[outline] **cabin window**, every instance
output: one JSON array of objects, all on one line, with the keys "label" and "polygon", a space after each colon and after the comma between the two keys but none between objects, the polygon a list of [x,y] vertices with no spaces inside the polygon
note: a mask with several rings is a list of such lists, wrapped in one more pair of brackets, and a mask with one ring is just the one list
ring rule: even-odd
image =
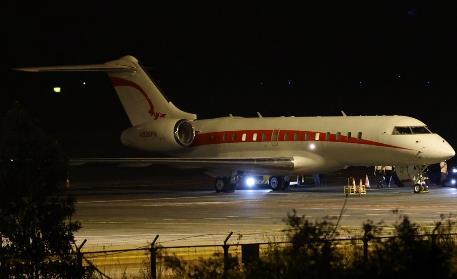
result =
[{"label": "cabin window", "polygon": [[320,137],[320,133],[315,133],[315,140],[318,141]]},{"label": "cabin window", "polygon": [[330,139],[331,134],[332,133],[328,132],[326,134],[326,140],[329,141]]},{"label": "cabin window", "polygon": [[296,132],[294,134],[294,141],[298,141],[299,139],[299,134],[300,133]]},{"label": "cabin window", "polygon": [[309,133],[307,132],[305,132],[305,133],[304,137],[305,135],[304,140],[307,141],[309,140]]},{"label": "cabin window", "polygon": [[395,135],[399,135],[412,134],[411,129],[410,127],[394,127],[392,134]]},{"label": "cabin window", "polygon": [[272,137],[272,141],[277,141],[278,139],[279,131],[275,130],[273,133]]},{"label": "cabin window", "polygon": [[246,141],[246,133],[243,133],[242,136],[242,141]]},{"label": "cabin window", "polygon": [[266,140],[266,133],[264,132],[262,132],[261,140],[264,141]]},{"label": "cabin window", "polygon": [[237,140],[237,136],[236,132],[233,132],[232,135],[232,141],[236,141]]},{"label": "cabin window", "polygon": [[358,132],[358,139],[362,139],[362,132]]},{"label": "cabin window", "polygon": [[352,135],[351,136],[351,132],[347,132],[347,136],[348,140],[350,139]]},{"label": "cabin window", "polygon": [[253,141],[257,141],[257,133],[254,133],[253,136]]},{"label": "cabin window", "polygon": [[336,135],[336,141],[339,141],[341,136],[341,132],[337,132]]},{"label": "cabin window", "polygon": [[227,133],[225,132],[224,131],[222,141],[225,141],[223,142],[227,141]]}]

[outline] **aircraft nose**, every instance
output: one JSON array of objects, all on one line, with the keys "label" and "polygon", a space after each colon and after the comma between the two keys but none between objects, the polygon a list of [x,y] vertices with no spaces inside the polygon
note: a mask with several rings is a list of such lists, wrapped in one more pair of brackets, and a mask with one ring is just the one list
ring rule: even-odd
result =
[{"label": "aircraft nose", "polygon": [[449,144],[449,158],[451,158],[455,156],[455,151]]},{"label": "aircraft nose", "polygon": [[455,156],[455,151],[450,144],[443,140],[443,142],[444,146],[442,150],[443,154],[443,158],[444,156],[446,160],[451,158]]},{"label": "aircraft nose", "polygon": [[427,158],[431,160],[435,163],[441,161],[447,160],[455,156],[455,151],[452,147],[448,142],[441,138],[440,138],[435,141],[429,143],[432,143],[424,149],[425,152],[423,153],[424,157],[422,158]]}]

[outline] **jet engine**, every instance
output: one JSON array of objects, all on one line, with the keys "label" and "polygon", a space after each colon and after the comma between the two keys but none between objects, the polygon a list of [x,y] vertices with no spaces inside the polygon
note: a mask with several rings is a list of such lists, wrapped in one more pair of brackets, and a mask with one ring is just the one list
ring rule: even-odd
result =
[{"label": "jet engine", "polygon": [[132,127],[124,131],[121,136],[121,142],[126,146],[160,153],[174,151],[190,146],[193,142],[195,137],[195,131],[191,122],[191,121],[183,119],[179,120],[175,119],[158,119],[160,120],[155,120]]}]

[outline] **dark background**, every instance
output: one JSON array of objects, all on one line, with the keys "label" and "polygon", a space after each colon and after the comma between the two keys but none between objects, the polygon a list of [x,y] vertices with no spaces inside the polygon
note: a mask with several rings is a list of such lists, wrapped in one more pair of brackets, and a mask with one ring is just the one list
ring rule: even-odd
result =
[{"label": "dark background", "polygon": [[[2,116],[16,99],[37,119],[46,130],[61,141],[70,156],[123,156],[133,153],[121,145],[119,138],[121,131],[129,126],[129,122],[106,76],[101,73],[79,74],[30,74],[11,71],[13,67],[100,63],[128,54],[134,55],[150,72],[170,99],[180,108],[204,118],[228,115],[255,116],[257,110],[265,116],[294,115],[298,116],[339,115],[342,109],[349,115],[409,115],[424,121],[431,129],[444,137],[455,147],[457,143],[454,109],[455,105],[457,52],[457,10],[445,1],[398,1],[301,1],[302,5],[284,1],[243,2],[229,1],[145,1],[141,4],[133,1],[113,1],[7,2],[3,10],[2,45],[7,47],[2,59],[2,99],[0,109]],[[62,94],[51,93],[54,85],[62,86]]]}]

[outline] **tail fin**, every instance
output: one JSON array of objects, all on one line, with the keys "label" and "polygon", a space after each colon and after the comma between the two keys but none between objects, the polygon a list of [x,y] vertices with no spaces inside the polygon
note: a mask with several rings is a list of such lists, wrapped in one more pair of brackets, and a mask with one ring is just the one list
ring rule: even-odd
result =
[{"label": "tail fin", "polygon": [[172,118],[193,120],[198,117],[194,114],[188,113],[180,110],[161,93],[157,86],[149,77],[139,64],[137,59],[132,56],[125,56],[120,59],[108,62],[104,64],[65,66],[20,68],[16,70],[33,72],[78,71],[102,71],[107,72],[132,125],[134,126],[150,120],[158,120],[162,118]]}]

